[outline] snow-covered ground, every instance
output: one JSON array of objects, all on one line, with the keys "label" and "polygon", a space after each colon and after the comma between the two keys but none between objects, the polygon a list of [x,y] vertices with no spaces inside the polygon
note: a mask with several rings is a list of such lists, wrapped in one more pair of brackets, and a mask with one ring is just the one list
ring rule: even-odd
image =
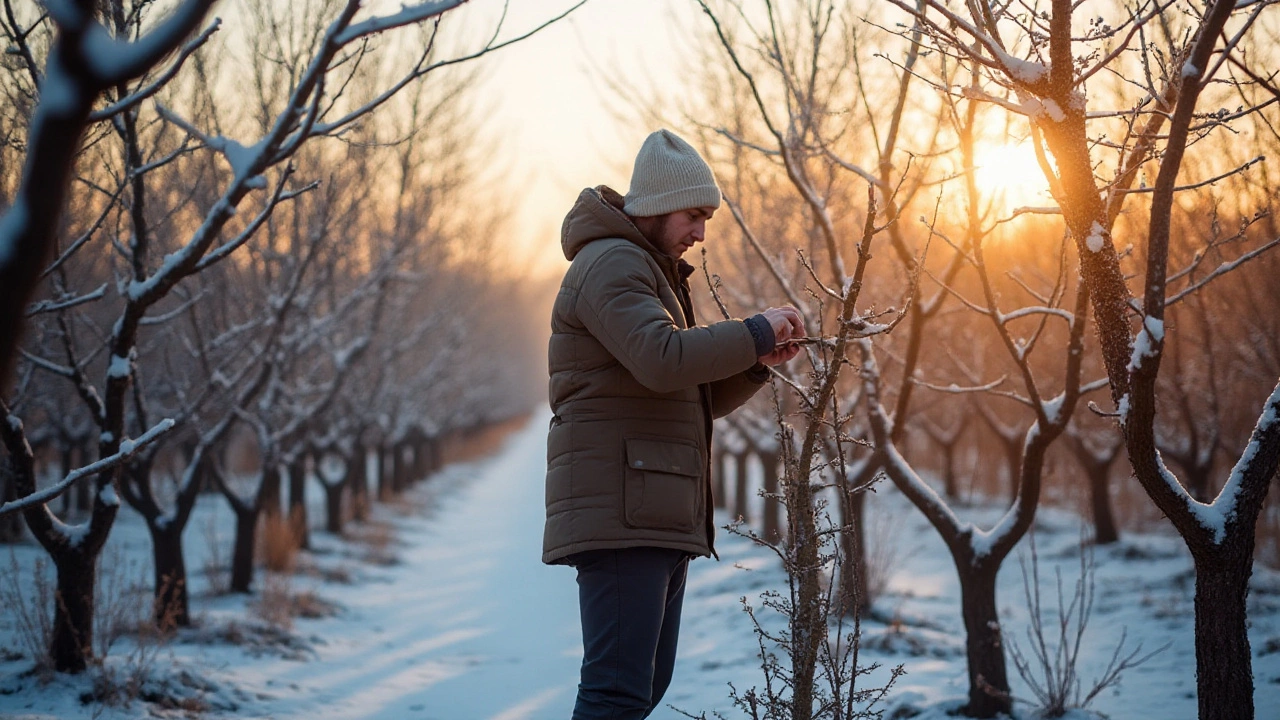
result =
[{"label": "snow-covered ground", "polygon": [[[228,557],[233,523],[220,497],[202,497],[186,534],[196,627],[165,646],[118,641],[104,669],[44,682],[23,672],[31,666],[19,638],[20,612],[11,606],[0,609],[0,717],[28,719],[89,717],[366,718],[425,720],[555,720],[570,716],[581,652],[573,570],[540,564],[546,415],[536,415],[492,457],[447,467],[393,507],[380,506],[364,543],[313,533],[313,549],[286,582],[258,577],[259,586],[302,596],[318,618],[296,618],[288,631],[271,630],[254,598],[211,595],[203,567]],[[1079,664],[1086,685],[1102,669],[1123,632],[1128,648],[1163,649],[1093,701],[1091,708],[1116,719],[1192,718],[1196,715],[1191,562],[1177,537],[1128,535],[1118,547],[1096,552],[1096,597]],[[875,613],[894,622],[865,622],[863,661],[905,666],[907,673],[891,694],[890,707],[925,709],[917,718],[941,718],[967,691],[956,573],[938,537],[888,486],[873,496],[871,517],[888,533],[891,579]],[[757,600],[762,589],[783,587],[778,563],[766,551],[721,531],[717,544],[722,561],[698,560],[691,565],[677,675],[665,700],[683,711],[740,717],[730,704],[728,682],[742,690],[760,682],[756,641],[738,598]],[[1258,567],[1249,603],[1258,718],[1280,717],[1280,575]],[[1055,569],[1060,567],[1068,594],[1079,572],[1079,520],[1066,512],[1041,512],[1036,536],[1045,609],[1056,609]],[[149,540],[140,519],[125,509],[118,520],[105,556],[141,579],[149,576]],[[1000,575],[1000,608],[1007,635],[1026,647],[1022,576],[1014,556]],[[153,699],[109,707],[79,701],[106,674],[121,682],[132,672],[150,679],[135,693]],[[40,549],[21,544],[1,570],[11,576],[17,564],[22,592],[34,592],[30,576]],[[1010,665],[1015,697],[1031,696]],[[973,509],[974,518],[989,522],[999,509]],[[666,707],[654,718],[680,717]]]}]

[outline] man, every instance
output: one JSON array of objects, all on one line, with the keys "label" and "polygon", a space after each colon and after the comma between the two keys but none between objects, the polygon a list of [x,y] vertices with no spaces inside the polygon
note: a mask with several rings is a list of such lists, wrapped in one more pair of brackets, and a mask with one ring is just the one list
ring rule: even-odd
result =
[{"label": "man", "polygon": [[624,197],[605,186],[583,190],[562,226],[562,249],[571,263],[554,304],[549,352],[550,400],[554,415],[549,433],[543,562],[576,567],[585,654],[573,720],[645,718],[658,706],[672,676],[688,558],[714,554],[709,455],[712,421],[745,403],[769,378],[766,367],[793,359],[799,348],[784,342],[805,332],[798,310],[790,307],[771,308],[746,320],[730,320],[700,326],[695,323],[687,278],[694,269],[679,257],[704,238],[705,224],[722,202],[712,172],[693,147],[666,129],[649,135],[636,157],[629,193]]}]

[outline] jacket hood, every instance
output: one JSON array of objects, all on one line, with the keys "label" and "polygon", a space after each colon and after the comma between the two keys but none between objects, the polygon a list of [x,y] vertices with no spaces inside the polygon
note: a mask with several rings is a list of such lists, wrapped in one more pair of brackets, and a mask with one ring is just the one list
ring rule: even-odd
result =
[{"label": "jacket hood", "polygon": [[622,238],[631,241],[656,257],[665,257],[654,248],[623,212],[624,199],[622,195],[607,186],[602,185],[595,188],[585,188],[579,195],[573,207],[563,221],[561,238],[562,248],[566,259],[571,261],[584,246],[595,240],[606,238]]}]

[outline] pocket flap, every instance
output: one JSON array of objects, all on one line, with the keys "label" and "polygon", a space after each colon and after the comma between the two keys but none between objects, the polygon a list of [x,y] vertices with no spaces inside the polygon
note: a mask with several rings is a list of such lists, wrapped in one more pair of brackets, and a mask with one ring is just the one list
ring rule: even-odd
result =
[{"label": "pocket flap", "polygon": [[676,474],[694,477],[701,475],[703,469],[699,450],[694,446],[671,442],[637,439],[627,439],[625,443],[627,461],[630,468],[638,470]]}]

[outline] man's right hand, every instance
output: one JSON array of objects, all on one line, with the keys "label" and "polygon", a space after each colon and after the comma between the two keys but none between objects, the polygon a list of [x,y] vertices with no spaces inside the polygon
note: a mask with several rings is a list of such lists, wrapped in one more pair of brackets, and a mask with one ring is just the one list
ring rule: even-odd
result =
[{"label": "man's right hand", "polygon": [[785,306],[766,309],[761,313],[770,324],[775,336],[775,343],[782,343],[788,340],[805,336],[805,330],[802,318],[798,310],[791,306]]}]

